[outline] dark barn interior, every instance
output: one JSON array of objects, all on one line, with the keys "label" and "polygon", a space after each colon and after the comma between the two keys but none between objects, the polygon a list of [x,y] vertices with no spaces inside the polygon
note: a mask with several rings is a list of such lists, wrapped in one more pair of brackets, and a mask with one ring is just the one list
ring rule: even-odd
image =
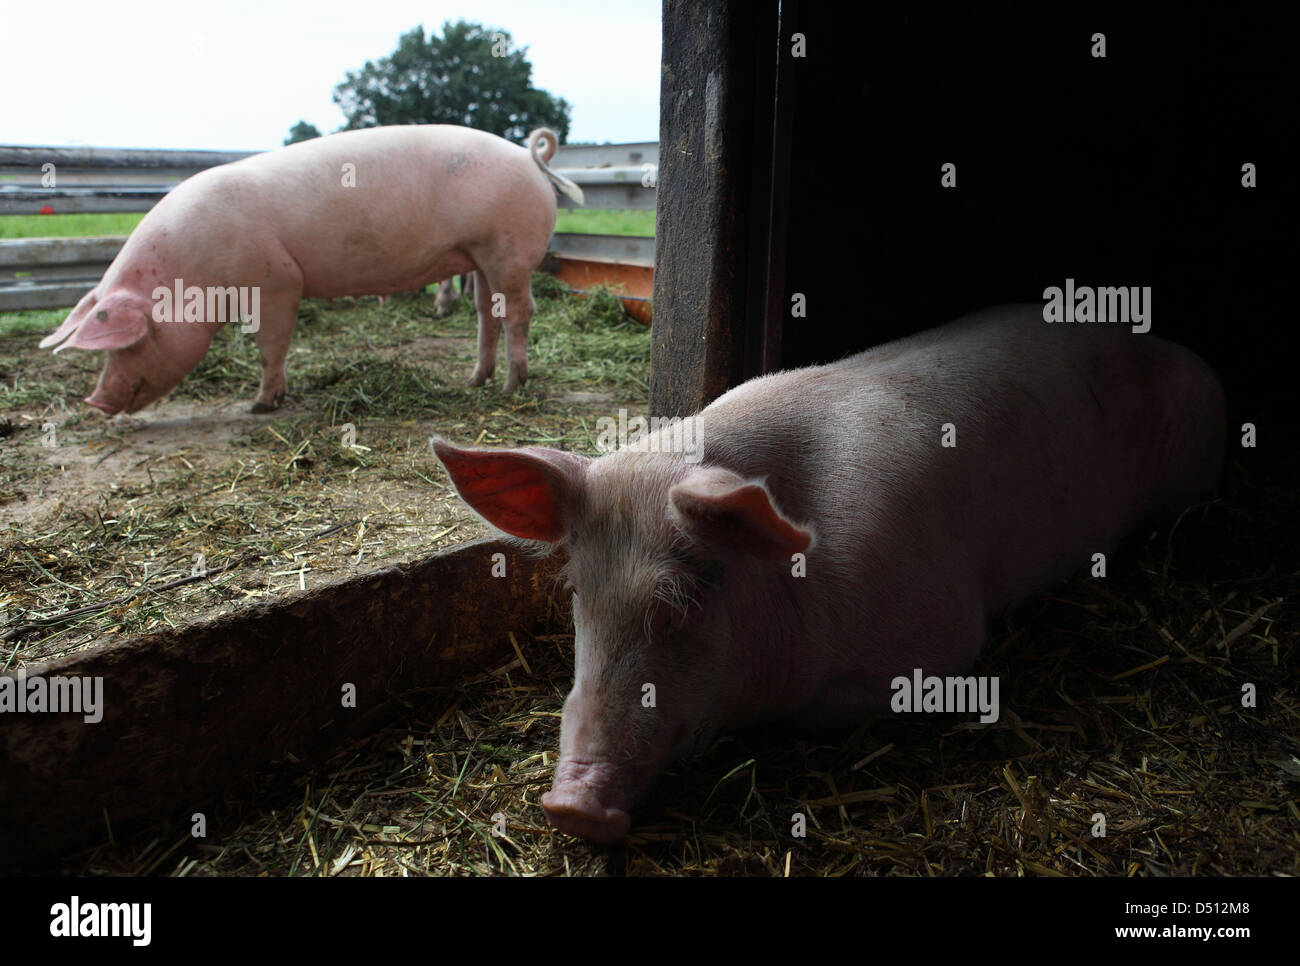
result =
[{"label": "dark barn interior", "polygon": [[[1267,16],[1231,17],[1192,6],[1168,12],[996,5],[926,11],[902,4],[841,5],[793,1],[779,4],[666,3],[661,181],[689,188],[662,201],[653,408],[666,413],[689,412],[727,386],[760,372],[822,362],[1001,303],[1042,301],[1044,288],[1074,277],[1078,284],[1151,285],[1155,334],[1186,343],[1215,364],[1231,399],[1230,423],[1261,422],[1278,442],[1296,407],[1286,374],[1291,325],[1283,315],[1297,254],[1288,125],[1296,91],[1294,61],[1279,48],[1286,31]],[[708,334],[712,365],[690,374],[692,357],[680,351],[697,328]],[[788,317],[793,293],[807,296],[807,318]],[[1242,164],[1255,164],[1260,187],[1242,188]],[[940,166],[956,164],[956,188],[940,187]],[[701,234],[702,193],[718,208]],[[792,35],[807,37],[804,58],[789,56]],[[1106,34],[1106,58],[1092,57],[1093,35]],[[706,144],[705,161],[682,147]],[[684,87],[717,95],[684,97]]]}]

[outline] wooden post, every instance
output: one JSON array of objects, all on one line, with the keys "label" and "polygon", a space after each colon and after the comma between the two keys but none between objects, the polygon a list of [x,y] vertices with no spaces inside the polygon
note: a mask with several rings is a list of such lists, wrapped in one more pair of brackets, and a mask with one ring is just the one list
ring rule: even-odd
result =
[{"label": "wooden post", "polygon": [[773,0],[745,5],[722,0],[665,0],[655,283],[650,410],[655,416],[691,415],[733,385],[761,372],[764,356],[763,326],[768,310],[768,267],[774,255],[769,242],[772,159],[773,95],[778,38],[778,4]]}]

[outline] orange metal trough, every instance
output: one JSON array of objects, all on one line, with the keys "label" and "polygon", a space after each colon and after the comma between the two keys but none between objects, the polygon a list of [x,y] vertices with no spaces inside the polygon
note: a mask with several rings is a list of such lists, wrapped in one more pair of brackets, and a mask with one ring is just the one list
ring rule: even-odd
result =
[{"label": "orange metal trough", "polygon": [[605,286],[618,295],[627,313],[642,324],[650,325],[652,316],[653,268],[645,265],[636,265],[618,261],[558,255],[553,256],[552,273],[578,294],[582,294],[594,286]]}]

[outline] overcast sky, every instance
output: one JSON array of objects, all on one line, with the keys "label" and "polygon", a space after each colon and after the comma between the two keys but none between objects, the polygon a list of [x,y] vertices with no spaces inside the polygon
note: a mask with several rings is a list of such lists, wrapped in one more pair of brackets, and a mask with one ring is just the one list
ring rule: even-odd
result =
[{"label": "overcast sky", "polygon": [[449,0],[375,0],[366,4],[351,0],[211,0],[63,0],[58,4],[6,3],[0,35],[0,143],[211,149],[269,149],[280,145],[292,124],[302,117],[327,134],[342,126],[343,118],[330,96],[346,72],[394,51],[399,35],[419,24],[440,34],[443,21],[465,19],[508,30],[518,46],[527,47],[534,85],[573,104],[569,141],[624,142],[657,140],[661,33],[659,0]]}]

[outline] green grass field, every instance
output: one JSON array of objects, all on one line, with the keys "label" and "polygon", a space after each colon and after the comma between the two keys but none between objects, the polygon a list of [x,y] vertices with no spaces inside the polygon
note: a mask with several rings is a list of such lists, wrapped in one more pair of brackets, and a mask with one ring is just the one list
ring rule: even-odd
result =
[{"label": "green grass field", "polygon": [[[91,213],[93,214],[16,215],[0,218],[0,238],[80,237],[129,234],[143,217],[143,213]],[[555,231],[565,233],[640,236],[654,236],[655,214],[651,211],[593,209],[589,210],[560,210]]]},{"label": "green grass field", "polygon": [[44,215],[11,215],[0,218],[0,238],[84,237],[110,235],[128,235],[143,217],[143,213],[92,213],[88,214]]}]

